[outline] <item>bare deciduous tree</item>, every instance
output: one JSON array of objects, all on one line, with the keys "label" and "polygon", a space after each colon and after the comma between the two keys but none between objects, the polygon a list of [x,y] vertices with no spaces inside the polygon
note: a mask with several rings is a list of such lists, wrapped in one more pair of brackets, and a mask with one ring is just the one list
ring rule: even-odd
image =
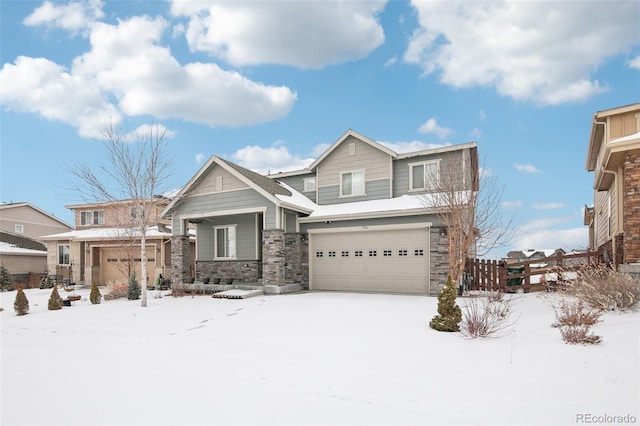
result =
[{"label": "bare deciduous tree", "polygon": [[501,203],[503,188],[499,186],[496,179],[478,165],[477,151],[471,150],[471,155],[467,156],[462,152],[452,152],[445,156],[433,167],[424,169],[424,185],[426,189],[422,196],[423,205],[431,211],[436,212],[440,220],[447,230],[449,250],[449,272],[454,282],[458,283],[465,269],[467,258],[471,256],[484,256],[492,250],[506,245],[511,241],[513,233],[511,227],[512,219],[504,220],[501,210]]},{"label": "bare deciduous tree", "polygon": [[101,130],[101,140],[104,144],[106,152],[103,163],[77,163],[71,170],[77,181],[74,190],[84,198],[96,202],[110,202],[126,200],[135,214],[117,224],[122,227],[129,240],[133,235],[140,245],[141,281],[142,290],[141,297],[141,307],[147,307],[146,283],[148,278],[147,267],[146,244],[148,226],[154,225],[155,218],[152,213],[156,207],[165,198],[157,196],[168,177],[171,161],[166,152],[166,128],[155,124],[138,131],[134,137],[129,137],[111,123]]}]

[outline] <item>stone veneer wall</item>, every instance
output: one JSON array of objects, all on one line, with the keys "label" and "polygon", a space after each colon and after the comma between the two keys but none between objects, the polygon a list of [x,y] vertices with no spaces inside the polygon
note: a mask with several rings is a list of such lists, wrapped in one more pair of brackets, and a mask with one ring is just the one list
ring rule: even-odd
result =
[{"label": "stone veneer wall", "polygon": [[285,268],[286,260],[285,235],[283,230],[273,229],[271,230],[262,230],[262,247],[263,263],[262,267],[263,273],[263,285],[285,285]]},{"label": "stone veneer wall", "polygon": [[285,283],[290,284],[292,283],[301,284],[308,289],[309,275],[309,270],[308,241],[305,234],[297,233],[287,233],[285,236]]},{"label": "stone veneer wall", "polygon": [[440,233],[442,228],[431,227],[430,230],[430,269],[431,291],[431,295],[438,295],[446,282],[449,271],[448,239],[448,235],[440,235]]},{"label": "stone veneer wall", "polygon": [[256,284],[262,276],[261,262],[257,260],[240,260],[236,261],[196,261],[196,281],[202,281],[202,279],[207,277],[211,279],[219,278],[224,281],[226,279],[233,278],[235,283],[242,282]]},{"label": "stone veneer wall", "polygon": [[173,288],[178,288],[182,283],[184,278],[188,276],[189,270],[190,241],[188,236],[173,236],[171,240],[171,280]]},{"label": "stone veneer wall", "polygon": [[640,151],[635,150],[627,154],[624,164],[623,189],[623,211],[624,233],[624,264],[640,263]]}]

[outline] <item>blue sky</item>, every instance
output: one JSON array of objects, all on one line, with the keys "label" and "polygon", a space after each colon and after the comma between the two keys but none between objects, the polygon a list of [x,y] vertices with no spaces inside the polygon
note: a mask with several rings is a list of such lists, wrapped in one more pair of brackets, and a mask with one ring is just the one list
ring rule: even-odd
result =
[{"label": "blue sky", "polygon": [[413,2],[391,1],[324,2],[108,1],[41,2],[1,0],[0,137],[0,202],[27,201],[72,224],[73,216],[64,206],[83,201],[64,187],[72,177],[68,170],[75,161],[99,163],[104,150],[95,137],[109,119],[128,132],[151,123],[167,128],[169,152],[175,159],[167,191],[184,185],[210,155],[218,155],[254,170],[276,172],[304,167],[350,128],[402,152],[477,140],[484,167],[504,188],[502,214],[514,218],[515,240],[497,256],[510,249],[547,248],[581,249],[587,245],[587,230],[582,224],[583,205],[593,203],[592,175],[584,169],[592,116],[594,112],[640,101],[640,3],[612,1],[506,2]]}]

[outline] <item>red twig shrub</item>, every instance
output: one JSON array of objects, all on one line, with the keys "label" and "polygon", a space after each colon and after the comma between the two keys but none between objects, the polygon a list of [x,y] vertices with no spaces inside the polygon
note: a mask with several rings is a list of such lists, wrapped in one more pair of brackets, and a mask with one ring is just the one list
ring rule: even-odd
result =
[{"label": "red twig shrub", "polygon": [[128,284],[118,283],[120,284],[113,284],[109,286],[109,292],[103,296],[105,300],[113,300],[121,298],[126,298],[128,295]]},{"label": "red twig shrub", "polygon": [[603,264],[591,264],[579,269],[575,280],[567,282],[566,291],[597,309],[609,310],[622,309],[622,310],[630,308],[640,300],[640,280],[632,277],[628,274],[619,271],[615,271]]},{"label": "red twig shrub", "polygon": [[556,319],[552,326],[559,328],[563,339],[566,343],[573,344],[596,344],[602,341],[601,337],[590,332],[590,327],[600,321],[600,317],[602,314],[602,310],[593,310],[586,308],[582,299],[575,302],[567,302],[562,300],[557,308],[553,307],[556,313]]},{"label": "red twig shrub", "polygon": [[517,320],[513,320],[511,316],[513,312],[512,298],[506,297],[500,292],[489,292],[486,296],[477,298],[469,298],[465,300],[461,330],[463,335],[470,338],[477,338],[500,337],[508,333]]}]

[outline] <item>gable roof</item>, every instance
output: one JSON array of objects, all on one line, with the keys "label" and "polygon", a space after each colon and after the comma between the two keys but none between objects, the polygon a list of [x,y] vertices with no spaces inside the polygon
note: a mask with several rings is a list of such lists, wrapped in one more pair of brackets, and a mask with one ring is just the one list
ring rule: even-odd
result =
[{"label": "gable roof", "polygon": [[640,103],[637,103],[605,110],[599,111],[593,115],[586,162],[585,167],[587,171],[594,171],[597,162],[597,158],[604,134],[607,118],[613,115],[628,113],[636,110],[640,111]]},{"label": "gable roof", "polygon": [[257,173],[231,162],[216,156],[212,156],[205,164],[189,181],[179,192],[161,213],[162,217],[170,212],[189,191],[196,187],[200,180],[210,169],[214,164],[221,167],[268,199],[276,204],[280,204],[280,200],[275,195],[291,196],[292,194],[289,190],[270,178]]},{"label": "gable roof", "polygon": [[30,203],[26,202],[19,202],[15,203],[6,203],[0,204],[0,210],[5,210],[22,207],[28,207],[58,222],[64,226],[70,228],[68,229],[73,229],[73,226],[35,206]]},{"label": "gable roof", "polygon": [[373,140],[351,129],[349,129],[339,138],[319,157],[307,168],[309,169],[313,169],[328,156],[332,152],[349,137],[353,137],[362,141],[394,158],[394,159],[398,157],[398,153],[393,150],[380,143]]}]

